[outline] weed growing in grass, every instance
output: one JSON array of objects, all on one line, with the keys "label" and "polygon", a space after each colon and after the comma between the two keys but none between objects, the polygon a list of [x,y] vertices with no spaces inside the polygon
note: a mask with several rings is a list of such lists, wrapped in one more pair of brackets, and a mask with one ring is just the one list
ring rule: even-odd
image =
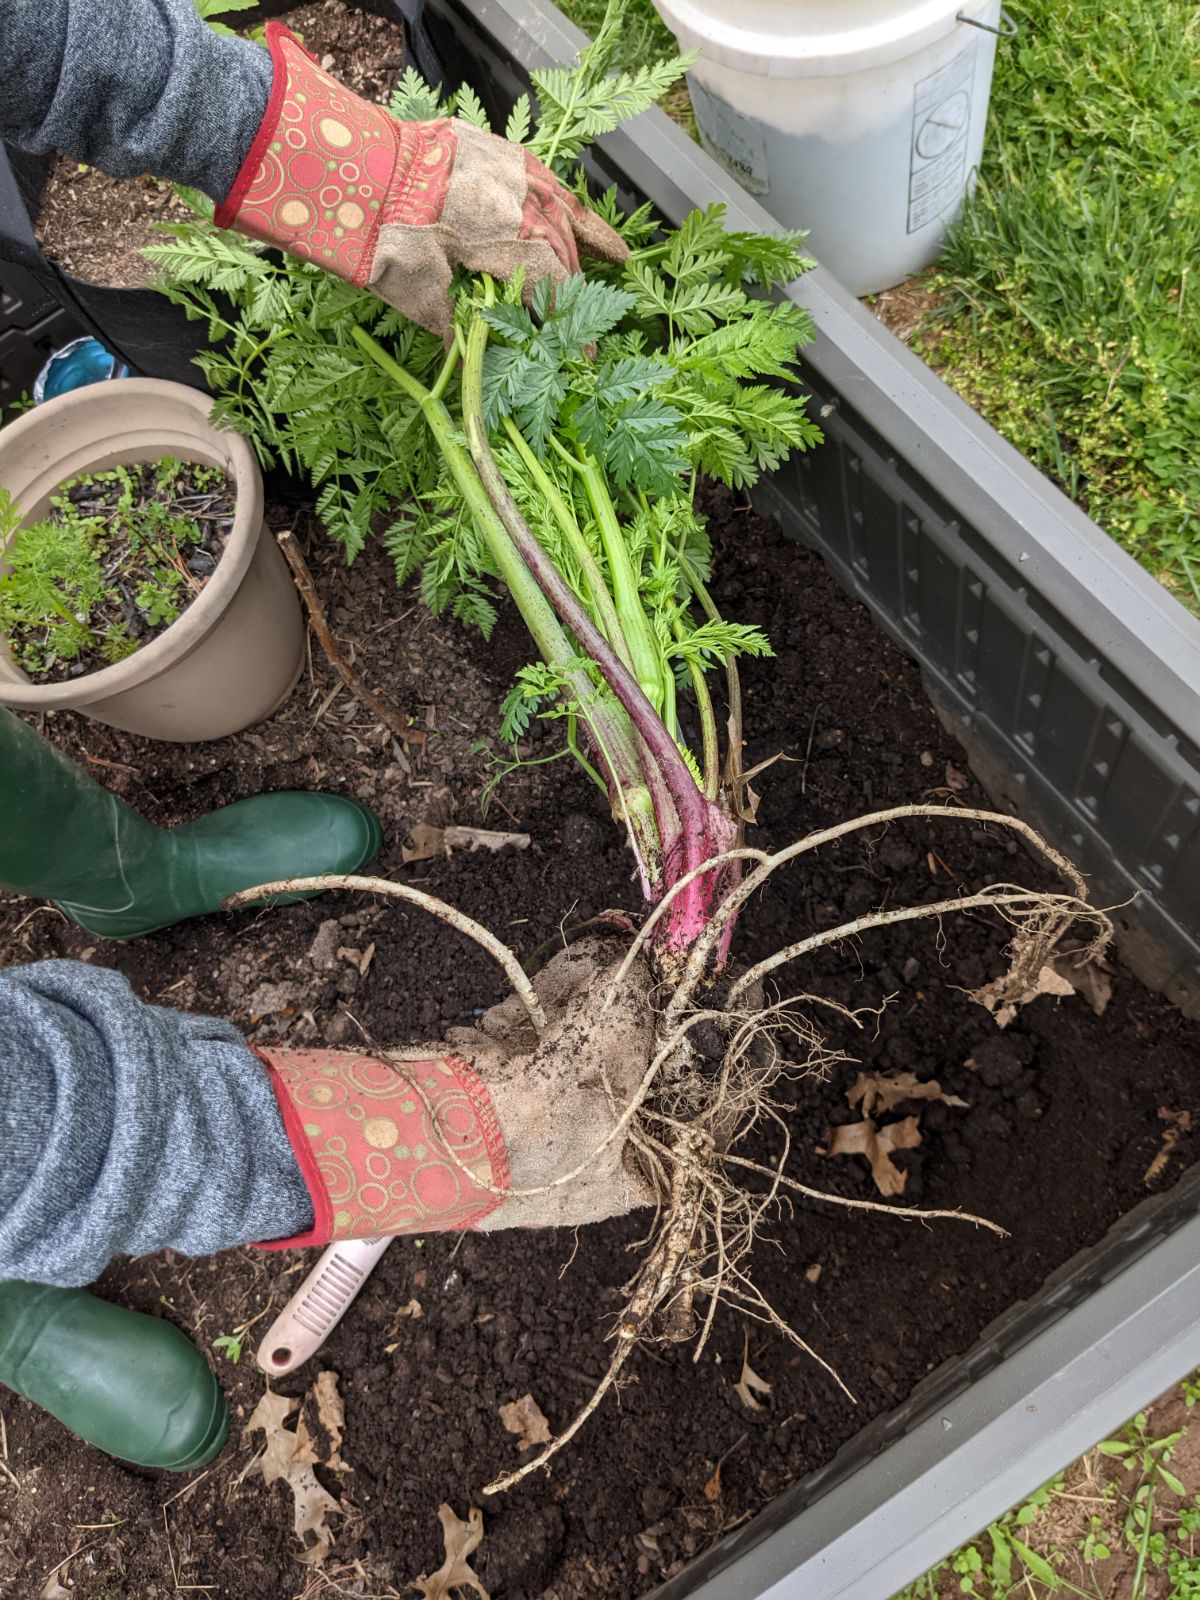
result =
[{"label": "weed growing in grass", "polygon": [[1165,583],[1200,606],[1200,295],[1194,280],[1200,253],[1200,12],[1186,0],[1130,0],[1116,9],[1097,0],[1015,0],[1020,37],[998,57],[987,149],[979,188],[947,247],[937,286],[950,291],[945,324],[920,336],[919,351],[1002,432]]},{"label": "weed growing in grass", "polygon": [[[982,1600],[1005,1600],[1018,1595],[1034,1600],[1069,1594],[1089,1600],[1200,1600],[1200,1496],[1169,1465],[1188,1428],[1160,1433],[1152,1426],[1155,1413],[1139,1413],[1115,1437],[1103,1442],[1081,1462],[1046,1485],[899,1594],[894,1600],[945,1600],[958,1593]],[[1178,1394],[1190,1408],[1200,1391],[1200,1373],[1181,1384]]]}]

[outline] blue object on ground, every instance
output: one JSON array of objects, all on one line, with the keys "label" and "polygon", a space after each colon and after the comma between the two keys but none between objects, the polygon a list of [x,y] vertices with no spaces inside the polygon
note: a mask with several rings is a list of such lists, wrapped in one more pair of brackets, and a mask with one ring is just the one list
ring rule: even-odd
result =
[{"label": "blue object on ground", "polygon": [[90,384],[131,375],[129,367],[112,355],[96,338],[88,336],[74,340],[54,353],[45,364],[34,383],[33,398],[37,404]]}]

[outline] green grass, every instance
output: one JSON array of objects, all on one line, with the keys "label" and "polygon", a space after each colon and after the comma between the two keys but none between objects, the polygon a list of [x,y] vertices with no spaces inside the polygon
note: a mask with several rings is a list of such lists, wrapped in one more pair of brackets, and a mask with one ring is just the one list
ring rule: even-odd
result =
[{"label": "green grass", "polygon": [[[918,333],[912,346],[1001,432],[1167,586],[1200,610],[1200,254],[1200,9],[1193,0],[1009,0],[1020,36],[999,46],[984,167],[980,185],[931,285],[945,293],[943,303]],[[629,63],[670,52],[673,39],[648,0],[629,0],[622,50]],[[559,0],[563,10],[585,31],[594,30],[605,0]],[[677,92],[665,109],[689,127],[687,100]]]},{"label": "green grass", "polygon": [[[640,65],[652,58],[664,58],[676,52],[675,40],[656,12],[651,0],[627,0],[622,20],[621,36],[613,66],[625,69]],[[606,9],[606,0],[555,0],[560,10],[591,38],[598,30]]]},{"label": "green grass", "polygon": [[1021,35],[999,49],[987,149],[980,186],[946,252],[936,284],[948,291],[947,321],[924,331],[913,344],[955,388],[1157,576],[1194,604],[1200,600],[1200,229],[1200,11],[1191,0],[1011,0]]},{"label": "green grass", "polygon": [[[613,64],[617,69],[628,70],[653,60],[664,59],[675,54],[678,48],[675,39],[655,10],[651,0],[626,0],[620,38]],[[591,38],[595,36],[605,12],[606,0],[556,0],[559,9]],[[686,84],[681,81],[664,96],[659,105],[682,127],[694,137],[695,125]]]}]

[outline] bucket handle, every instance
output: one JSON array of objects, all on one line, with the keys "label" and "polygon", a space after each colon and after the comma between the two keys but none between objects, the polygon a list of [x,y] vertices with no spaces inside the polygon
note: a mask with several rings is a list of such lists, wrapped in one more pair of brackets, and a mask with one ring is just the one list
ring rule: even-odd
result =
[{"label": "bucket handle", "polygon": [[1001,10],[1000,16],[1001,26],[997,28],[980,20],[966,16],[961,10],[956,15],[956,20],[963,23],[993,34],[1001,38],[1015,38],[1019,32],[1019,26],[1015,20],[1008,12]]}]

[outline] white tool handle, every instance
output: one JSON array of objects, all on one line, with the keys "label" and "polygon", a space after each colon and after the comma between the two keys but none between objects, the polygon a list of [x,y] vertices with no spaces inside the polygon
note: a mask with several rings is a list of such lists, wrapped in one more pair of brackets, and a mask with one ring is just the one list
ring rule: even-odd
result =
[{"label": "white tool handle", "polygon": [[393,1239],[389,1237],[344,1241],[328,1246],[260,1343],[256,1358],[261,1371],[279,1376],[293,1371],[317,1352],[353,1301],[371,1271]]}]

